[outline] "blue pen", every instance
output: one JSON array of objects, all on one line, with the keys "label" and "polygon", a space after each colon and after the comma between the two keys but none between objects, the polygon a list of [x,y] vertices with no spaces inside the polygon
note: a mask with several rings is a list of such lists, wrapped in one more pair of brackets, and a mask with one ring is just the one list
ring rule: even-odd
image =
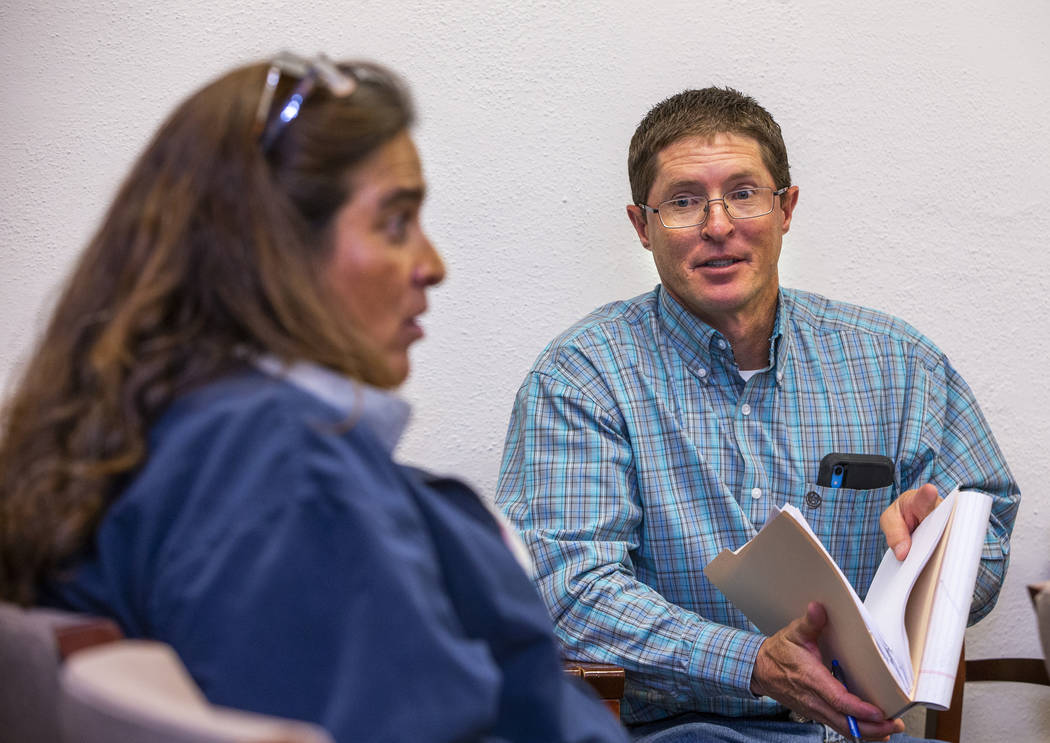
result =
[{"label": "blue pen", "polygon": [[[838,661],[833,659],[831,666],[831,670],[834,677],[836,679],[848,689],[842,669]],[[860,740],[860,734],[856,718],[847,714],[847,722],[851,736],[856,740]]]}]

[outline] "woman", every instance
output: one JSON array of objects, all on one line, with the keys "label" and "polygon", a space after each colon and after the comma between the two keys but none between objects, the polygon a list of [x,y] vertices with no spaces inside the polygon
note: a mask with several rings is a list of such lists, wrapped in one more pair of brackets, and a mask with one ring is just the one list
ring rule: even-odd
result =
[{"label": "woman", "polygon": [[339,740],[621,740],[623,734],[608,711],[565,679],[545,609],[504,543],[497,523],[474,493],[460,483],[397,466],[390,454],[408,414],[404,404],[383,391],[406,379],[409,346],[423,334],[416,320],[426,307],[425,290],[442,280],[445,268],[418,222],[425,184],[408,128],[413,115],[405,92],[391,74],[374,64],[341,65],[283,55],[272,62],[236,69],[193,95],[174,112],[136,163],[77,267],[6,411],[0,451],[0,590],[5,600],[46,603],[116,617],[127,634],[171,643],[213,703],[320,722]]}]

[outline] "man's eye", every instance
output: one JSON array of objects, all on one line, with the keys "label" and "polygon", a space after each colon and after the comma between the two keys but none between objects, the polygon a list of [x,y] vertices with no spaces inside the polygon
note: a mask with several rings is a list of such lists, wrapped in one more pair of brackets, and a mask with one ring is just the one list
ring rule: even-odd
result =
[{"label": "man's eye", "polygon": [[740,189],[734,191],[727,195],[728,199],[735,202],[745,202],[754,199],[756,195],[755,189]]},{"label": "man's eye", "polygon": [[666,202],[666,206],[673,210],[688,210],[695,209],[701,200],[697,197],[689,196],[685,196],[673,199]]}]

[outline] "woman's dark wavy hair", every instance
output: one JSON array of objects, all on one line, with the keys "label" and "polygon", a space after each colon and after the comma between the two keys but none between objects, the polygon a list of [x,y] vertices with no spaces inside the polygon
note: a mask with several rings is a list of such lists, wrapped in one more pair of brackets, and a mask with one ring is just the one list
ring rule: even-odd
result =
[{"label": "woman's dark wavy hair", "polygon": [[[120,188],[99,229],[82,254],[42,336],[0,417],[0,598],[25,604],[33,603],[40,584],[89,542],[121,479],[133,472],[147,457],[146,431],[174,397],[219,375],[253,354],[268,353],[283,359],[306,359],[375,385],[388,386],[396,382],[362,338],[335,315],[320,272],[332,242],[329,233],[332,216],[350,195],[350,174],[359,162],[412,124],[413,112],[406,90],[390,72],[371,64],[340,65],[360,80],[356,91],[337,99],[318,84],[268,153],[262,153],[253,124],[269,65],[262,63],[235,69],[186,99],[161,127]],[[282,75],[274,100],[279,106],[297,81]]]}]

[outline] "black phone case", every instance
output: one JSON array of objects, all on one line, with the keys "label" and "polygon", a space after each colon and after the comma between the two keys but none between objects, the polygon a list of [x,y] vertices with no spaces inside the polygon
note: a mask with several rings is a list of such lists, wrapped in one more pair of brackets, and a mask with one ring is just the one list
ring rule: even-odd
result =
[{"label": "black phone case", "polygon": [[832,472],[838,465],[844,466],[843,481],[840,487],[858,489],[874,489],[891,485],[894,481],[894,462],[887,456],[833,452],[826,455],[820,463],[817,484],[823,486],[831,486]]}]

